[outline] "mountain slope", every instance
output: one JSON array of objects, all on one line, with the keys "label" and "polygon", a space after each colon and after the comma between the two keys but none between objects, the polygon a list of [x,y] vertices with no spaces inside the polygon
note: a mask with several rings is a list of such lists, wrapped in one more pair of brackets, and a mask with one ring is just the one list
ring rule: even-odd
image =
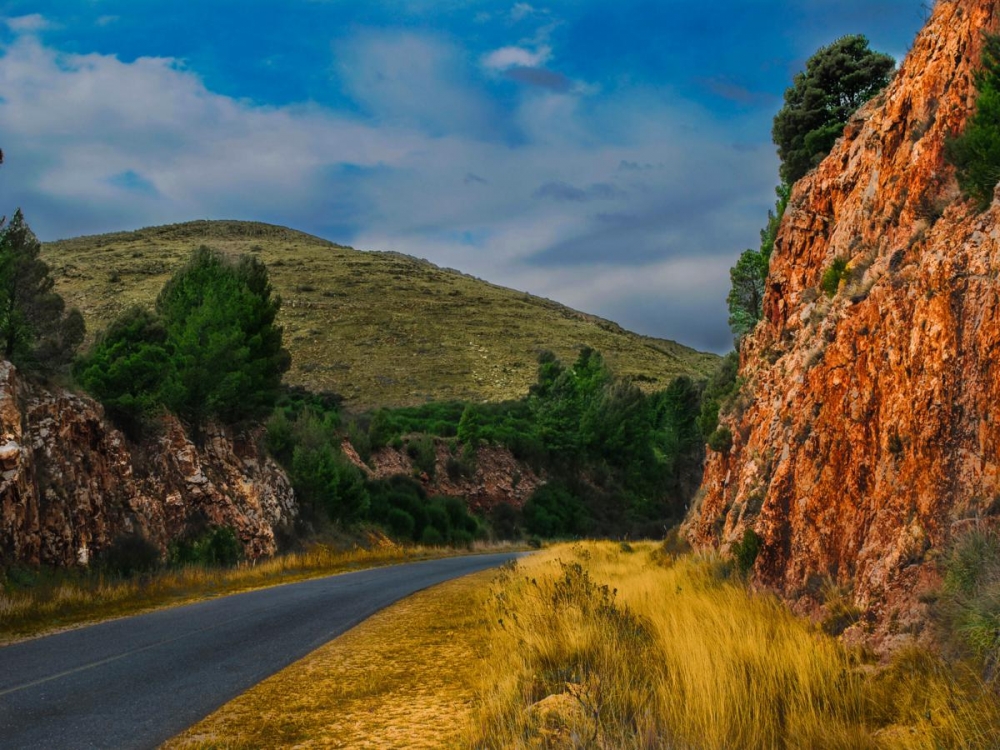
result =
[{"label": "mountain slope", "polygon": [[[926,592],[938,582],[935,561],[957,532],[1000,517],[1000,376],[1000,203],[980,215],[959,196],[952,169],[944,162],[946,137],[961,130],[975,100],[972,74],[981,56],[982,32],[997,27],[997,4],[991,0],[940,1],[890,87],[856,114],[826,161],[795,185],[771,261],[762,321],[741,347],[740,374],[746,382],[734,409],[723,418],[735,438],[730,453],[712,453],[706,465],[702,500],[691,516],[691,535],[696,544],[728,547],[752,528],[764,542],[754,574],[808,611],[822,604],[825,577],[833,580],[867,616],[856,634],[890,646],[921,631]],[[849,260],[847,278],[831,299],[818,289],[824,273],[838,257]]]},{"label": "mountain slope", "polygon": [[400,254],[356,251],[297,231],[255,222],[200,221],[45,243],[42,256],[53,268],[57,290],[84,313],[90,335],[98,332],[131,303],[151,304],[165,281],[200,243],[232,253],[255,252],[268,265],[273,285],[285,302],[280,317],[294,361],[287,381],[344,395],[352,407],[413,404],[446,399],[497,400],[521,397],[535,378],[537,352],[548,349],[570,362],[581,345],[599,349],[617,374],[634,377],[650,387],[663,388],[680,373],[699,377],[709,372],[718,358],[669,341],[636,335],[610,322],[537,297],[507,289]]}]

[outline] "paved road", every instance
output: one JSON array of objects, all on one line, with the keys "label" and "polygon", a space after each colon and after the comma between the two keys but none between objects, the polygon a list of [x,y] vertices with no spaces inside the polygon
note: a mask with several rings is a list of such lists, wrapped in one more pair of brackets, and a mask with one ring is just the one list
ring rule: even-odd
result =
[{"label": "paved road", "polygon": [[240,594],[87,627],[0,648],[0,748],[153,748],[191,725],[230,699],[395,601],[428,586],[501,564],[517,555],[507,554],[442,559],[356,572]]}]

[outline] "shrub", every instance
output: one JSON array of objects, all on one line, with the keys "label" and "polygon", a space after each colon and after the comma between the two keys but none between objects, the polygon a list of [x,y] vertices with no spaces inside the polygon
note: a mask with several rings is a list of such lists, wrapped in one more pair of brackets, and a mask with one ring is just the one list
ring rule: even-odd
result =
[{"label": "shrub", "polygon": [[719,426],[708,438],[707,443],[710,449],[716,452],[723,453],[728,453],[732,447],[733,437],[732,433],[729,427],[725,426]]},{"label": "shrub", "polygon": [[435,477],[436,469],[436,449],[434,439],[428,435],[422,435],[411,437],[407,443],[407,454],[413,459],[415,467],[420,471],[427,474],[431,478]]},{"label": "shrub", "polygon": [[982,58],[982,69],[976,72],[975,81],[978,91],[975,112],[969,120],[963,134],[946,141],[946,157],[955,167],[960,188],[965,195],[974,199],[979,210],[985,210],[992,202],[994,190],[1000,180],[1000,35],[986,35]]},{"label": "shrub", "polygon": [[153,571],[160,565],[161,555],[159,548],[138,532],[117,537],[109,547],[98,555],[97,565],[110,573],[126,577]]},{"label": "shrub", "polygon": [[975,654],[988,674],[996,676],[996,671],[1000,666],[1000,531],[975,529],[956,539],[946,562],[941,607],[952,637]]},{"label": "shrub", "polygon": [[763,546],[763,541],[759,535],[751,528],[746,528],[740,541],[733,544],[731,550],[737,569],[741,574],[746,575],[751,571],[758,556]]},{"label": "shrub", "polygon": [[823,291],[830,297],[835,296],[839,288],[841,282],[844,278],[848,269],[848,262],[846,258],[838,257],[824,273],[821,279],[820,286]]},{"label": "shrub", "polygon": [[192,564],[206,566],[233,566],[243,558],[243,548],[234,530],[228,527],[211,526],[177,541],[170,545],[168,556],[170,563],[174,565]]}]

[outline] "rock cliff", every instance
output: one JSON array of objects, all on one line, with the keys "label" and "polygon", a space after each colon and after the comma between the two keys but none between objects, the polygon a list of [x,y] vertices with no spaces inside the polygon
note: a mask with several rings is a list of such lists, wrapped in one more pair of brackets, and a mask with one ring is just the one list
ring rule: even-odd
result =
[{"label": "rock cliff", "polygon": [[[725,419],[734,436],[731,452],[709,454],[700,498],[689,519],[689,536],[697,545],[728,547],[751,527],[764,541],[754,569],[755,580],[779,591],[806,611],[820,608],[824,578],[841,588],[867,616],[852,633],[887,648],[919,632],[923,623],[921,593],[936,584],[935,558],[958,530],[1000,514],[1000,201],[980,215],[959,196],[953,173],[943,158],[946,136],[960,131],[975,102],[973,72],[979,64],[983,32],[997,29],[997,3],[984,0],[940,0],[889,88],[856,113],[830,155],[794,188],[771,261],[762,321],[740,348],[740,375],[746,381]],[[822,276],[837,258],[848,260],[847,275],[832,299],[818,289]]]},{"label": "rock cliff", "polygon": [[72,565],[108,547],[120,536],[138,531],[163,549],[192,525],[207,523],[233,527],[251,559],[275,552],[275,529],[295,518],[296,506],[291,486],[282,470],[258,449],[255,436],[210,427],[203,447],[195,447],[175,418],[165,418],[157,435],[136,446],[106,421],[98,403],[63,389],[36,385],[21,377],[9,362],[0,363],[0,561]]},{"label": "rock cliff", "polygon": [[487,514],[498,505],[506,504],[519,509],[544,481],[524,462],[518,461],[508,449],[500,446],[484,445],[476,449],[474,460],[457,463],[445,440],[435,441],[435,469],[432,477],[416,468],[413,460],[404,449],[385,447],[374,452],[368,465],[363,461],[349,441],[345,440],[342,446],[345,455],[370,478],[383,479],[400,475],[414,477],[430,496],[461,497],[471,512]]}]

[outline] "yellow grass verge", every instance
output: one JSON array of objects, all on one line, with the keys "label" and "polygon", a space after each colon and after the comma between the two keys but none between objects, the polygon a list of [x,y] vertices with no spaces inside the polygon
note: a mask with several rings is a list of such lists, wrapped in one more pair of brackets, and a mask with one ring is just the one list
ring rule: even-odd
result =
[{"label": "yellow grass verge", "polygon": [[471,719],[478,664],[476,656],[477,639],[486,633],[482,617],[489,583],[495,572],[484,572],[442,584],[399,602],[247,692],[167,744],[166,749],[320,747],[381,750],[461,747]]},{"label": "yellow grass verge", "polygon": [[[99,575],[72,577],[67,574],[22,590],[0,591],[0,645],[24,638],[88,623],[136,614],[154,609],[358,569],[470,553],[467,549],[437,548],[399,545],[380,534],[370,533],[367,546],[343,550],[316,543],[306,551],[243,564],[231,569],[190,566],[131,579],[105,578]],[[477,543],[472,552],[490,552],[511,548]]]},{"label": "yellow grass verge", "polygon": [[690,556],[668,561],[652,544],[588,543],[549,549],[506,568],[493,585],[476,720],[466,744],[478,748],[658,748],[707,750],[797,748],[1000,748],[1000,700],[971,674],[918,650],[900,654],[888,668],[880,669],[795,617],[774,597],[750,594],[718,558]]}]

